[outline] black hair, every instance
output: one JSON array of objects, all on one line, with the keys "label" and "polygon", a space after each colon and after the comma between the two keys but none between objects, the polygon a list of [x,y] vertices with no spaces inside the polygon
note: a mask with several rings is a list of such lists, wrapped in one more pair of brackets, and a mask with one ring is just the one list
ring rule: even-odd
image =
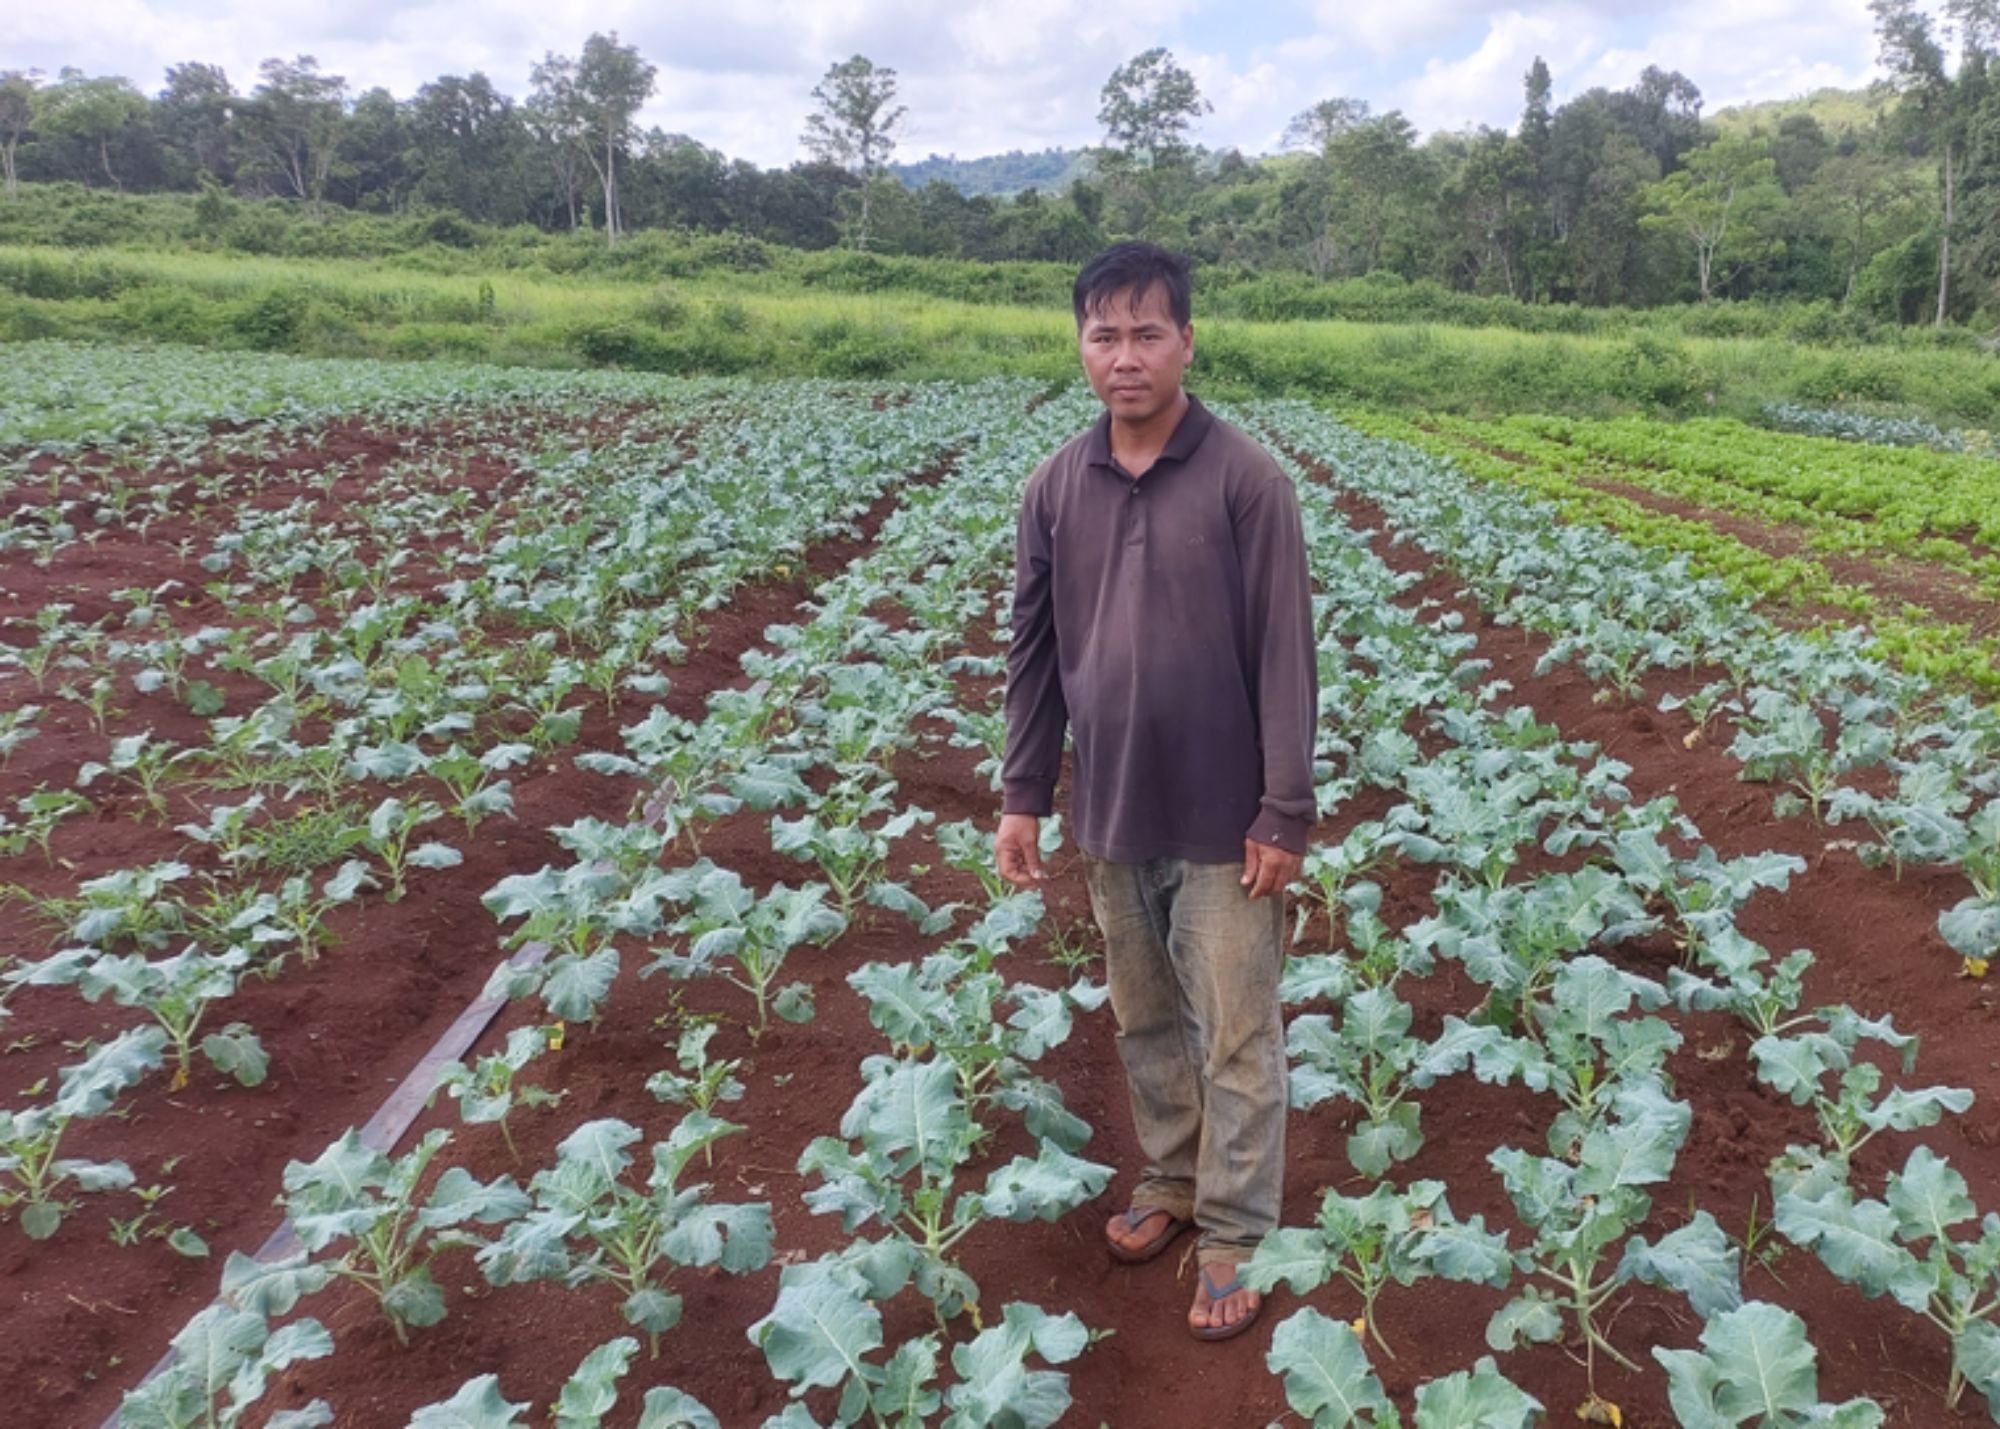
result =
[{"label": "black hair", "polygon": [[1142,241],[1128,241],[1112,245],[1091,259],[1080,272],[1073,287],[1073,309],[1079,328],[1090,313],[1100,311],[1116,294],[1129,290],[1133,303],[1140,301],[1157,285],[1163,287],[1176,327],[1185,328],[1192,318],[1190,267],[1188,258],[1156,244]]}]

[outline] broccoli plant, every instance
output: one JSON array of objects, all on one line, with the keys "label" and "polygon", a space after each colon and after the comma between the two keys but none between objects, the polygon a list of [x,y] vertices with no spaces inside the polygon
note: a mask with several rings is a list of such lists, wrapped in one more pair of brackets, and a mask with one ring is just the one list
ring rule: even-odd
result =
[{"label": "broccoli plant", "polygon": [[[990,902],[997,902],[1012,895],[1014,889],[999,874],[994,854],[994,833],[974,820],[969,819],[937,826],[932,835],[946,864],[974,878]],[[1041,819],[1038,829],[1039,851],[1045,860],[1061,848],[1060,818],[1052,816]]]},{"label": "broccoli plant", "polygon": [[[237,1429],[264,1393],[272,1375],[301,1360],[324,1358],[333,1352],[333,1339],[316,1319],[302,1319],[273,1331],[264,1313],[217,1304],[198,1313],[172,1341],[173,1359],[163,1370],[123,1397],[118,1415],[120,1429]],[[331,1408],[316,1399],[301,1409],[277,1411],[261,1421],[269,1429],[320,1429],[335,1422]]]},{"label": "broccoli plant", "polygon": [[957,1244],[987,1221],[1053,1220],[1099,1194],[1110,1179],[1111,1168],[1079,1159],[1047,1140],[1039,1143],[1036,1157],[1019,1156],[990,1174],[982,1191],[958,1190],[957,1183],[982,1136],[957,1087],[957,1071],[948,1060],[910,1061],[874,1058],[863,1064],[866,1081],[841,1121],[840,1137],[821,1136],[809,1144],[799,1160],[800,1173],[818,1176],[823,1183],[804,1195],[815,1214],[839,1214],[848,1234],[873,1221],[883,1229],[883,1239],[873,1243],[931,1303],[940,1326],[978,1301],[978,1287],[952,1257]]},{"label": "broccoli plant", "polygon": [[[1266,1362],[1271,1372],[1282,1376],[1288,1403],[1314,1429],[1399,1429],[1404,1421],[1368,1363],[1365,1350],[1354,1328],[1308,1307],[1295,1312],[1275,1328]],[[1542,1405],[1503,1376],[1491,1356],[1482,1356],[1470,1371],[1462,1370],[1419,1386],[1416,1391],[1415,1429],[1531,1429],[1541,1421]]]},{"label": "broccoli plant", "polygon": [[935,818],[929,811],[914,807],[897,812],[871,828],[864,821],[889,807],[894,785],[876,785],[864,803],[830,799],[796,819],[773,818],[771,825],[771,844],[776,852],[815,862],[831,887],[841,916],[849,919],[868,886],[876,881],[886,864],[892,842]]},{"label": "broccoli plant", "polygon": [[[1775,1222],[1782,1235],[1817,1254],[1828,1270],[1872,1298],[1886,1294],[1929,1321],[1951,1340],[1953,1357],[1946,1404],[1955,1409],[1970,1382],[2000,1415],[2000,1264],[2000,1213],[1980,1216],[1963,1177],[1928,1147],[1916,1146],[1901,1169],[1888,1177],[1883,1199],[1858,1199],[1847,1185],[1832,1185],[1812,1194],[1796,1188],[1778,1196]],[[1975,1233],[1957,1237],[1952,1232],[1968,1225]]]},{"label": "broccoli plant", "polygon": [[[638,1343],[630,1337],[619,1337],[591,1350],[563,1385],[551,1411],[556,1429],[597,1429],[618,1402],[618,1380],[625,1374]],[[407,1429],[530,1429],[531,1421],[523,1416],[529,1403],[507,1401],[501,1392],[497,1376],[487,1372],[465,1382],[449,1399],[417,1409]],[[654,1386],[645,1391],[636,1429],[719,1429],[719,1420],[699,1401],[672,1386]]]},{"label": "broccoli plant", "polygon": [[514,809],[511,780],[492,776],[527,762],[535,755],[532,746],[519,743],[502,743],[474,756],[454,742],[444,754],[429,758],[425,771],[445,783],[453,797],[452,811],[463,819],[469,836],[483,818],[494,814],[513,815]]},{"label": "broccoli plant", "polygon": [[1407,1286],[1427,1276],[1500,1288],[1508,1282],[1513,1266],[1505,1236],[1485,1230],[1483,1216],[1461,1222],[1450,1210],[1441,1181],[1419,1181],[1402,1191],[1381,1183],[1366,1197],[1354,1198],[1327,1191],[1315,1227],[1282,1227],[1264,1236],[1252,1260],[1239,1273],[1245,1286],[1266,1293],[1282,1282],[1305,1294],[1338,1275],[1359,1294],[1366,1331],[1385,1354],[1395,1357],[1379,1329],[1375,1307],[1381,1293],[1391,1282]]},{"label": "broccoli plant", "polygon": [[1973,893],[1938,916],[1939,935],[1965,960],[1967,971],[1983,976],[2000,942],[2000,800],[1989,800],[1965,822],[1966,836],[1953,851],[1960,870],[1972,885]]},{"label": "broccoli plant", "polygon": [[[1689,1123],[1688,1109],[1652,1093],[1629,1098],[1622,1117],[1585,1137],[1575,1165],[1505,1147],[1488,1157],[1533,1239],[1515,1252],[1515,1267],[1530,1283],[1491,1318],[1486,1335],[1489,1346],[1504,1353],[1519,1344],[1560,1340],[1567,1315],[1584,1341],[1586,1370],[1594,1391],[1595,1355],[1601,1350],[1629,1370],[1636,1366],[1604,1337],[1599,1320],[1624,1286],[1635,1281],[1672,1288],[1686,1295],[1699,1313],[1708,1314],[1740,1304],[1739,1253],[1706,1210],[1653,1244],[1630,1233],[1651,1213],[1651,1198],[1637,1188],[1667,1180]],[[1601,1261],[1622,1240],[1625,1251],[1615,1267],[1606,1270]]]},{"label": "broccoli plant", "polygon": [[88,788],[97,780],[107,775],[119,776],[136,790],[156,816],[165,817],[167,810],[167,801],[161,787],[178,765],[186,761],[195,752],[152,741],[151,730],[113,739],[106,761],[90,761],[80,767],[76,783],[78,788]]},{"label": "broccoli plant", "polygon": [[47,1104],[18,1111],[0,1110],[0,1209],[15,1213],[24,1232],[32,1239],[47,1239],[55,1234],[73,1204],[57,1195],[65,1184],[85,1193],[117,1190],[133,1185],[134,1175],[123,1160],[100,1162],[58,1156],[61,1140],[74,1121],[105,1114],[123,1092],[160,1064],[167,1037],[158,1027],[131,1030],[93,1050],[83,1062],[61,1069],[58,1095]]},{"label": "broccoli plant", "polygon": [[109,950],[122,941],[147,949],[161,949],[186,928],[185,907],[171,887],[189,878],[192,871],[186,863],[166,861],[139,868],[120,869],[80,883],[76,900],[41,900],[37,908],[62,920],[74,941]]},{"label": "broccoli plant", "polygon": [[1485,1081],[1505,1081],[1518,1077],[1534,1090],[1552,1092],[1564,1106],[1551,1125],[1547,1141],[1551,1155],[1573,1160],[1586,1137],[1603,1126],[1615,1107],[1630,1104],[1638,1091],[1663,1102],[1666,1097],[1665,1063],[1681,1043],[1681,1035],[1660,1017],[1628,1015],[1634,1006],[1657,1008],[1666,1002],[1666,991],[1651,980],[1621,970],[1601,957],[1590,955],[1569,960],[1555,975],[1547,1003],[1536,1008],[1533,1036],[1476,1048],[1476,1066]]},{"label": "broccoli plant", "polygon": [[[184,1089],[191,1075],[195,1037],[212,1004],[233,996],[250,953],[240,944],[213,956],[192,945],[173,957],[150,961],[142,952],[125,955],[98,954],[87,948],[69,948],[34,966],[34,981],[50,984],[74,983],[87,1001],[95,1003],[108,993],[118,1005],[142,1009],[151,1015],[170,1040],[176,1064],[172,1089]],[[258,1038],[248,1026],[237,1021],[203,1038],[199,1046],[210,1063],[245,1086],[258,1086],[268,1074],[268,1059]]]},{"label": "broccoli plant", "polygon": [[1801,948],[1774,962],[1771,951],[1731,926],[1717,929],[1696,944],[1695,955],[1702,976],[1682,968],[1669,969],[1667,985],[1681,1011],[1727,1011],[1760,1037],[1778,1037],[1816,1020],[1816,1014],[1797,1012],[1804,995],[1804,977],[1814,960],[1809,950]]},{"label": "broccoli plant", "polygon": [[1837,733],[1830,736],[1820,713],[1813,705],[1775,688],[1753,689],[1748,708],[1738,722],[1738,732],[1727,752],[1743,765],[1740,777],[1748,781],[1781,783],[1788,787],[1773,801],[1780,818],[1804,809],[1816,823],[1821,822],[1842,775],[1883,762],[1893,745],[1893,731],[1873,719],[1843,717],[1836,722]]},{"label": "broccoli plant", "polygon": [[[646,1083],[647,1091],[660,1101],[687,1106],[703,1115],[711,1115],[718,1104],[742,1099],[746,1089],[735,1073],[742,1064],[740,1059],[711,1059],[707,1048],[720,1028],[715,1020],[690,1021],[683,1029],[676,1045],[676,1064],[679,1070],[663,1069],[653,1074]],[[712,1147],[703,1147],[705,1165],[712,1161]]]},{"label": "broccoli plant", "polygon": [[1446,881],[1435,892],[1439,914],[1410,926],[1409,939],[1463,965],[1470,976],[1491,990],[1476,1020],[1524,1034],[1536,1024],[1535,1012],[1565,961],[1594,943],[1612,944],[1655,927],[1629,880],[1600,867],[1588,866],[1572,874],[1551,874],[1494,889]]},{"label": "broccoli plant", "polygon": [[518,1161],[519,1153],[509,1126],[509,1116],[517,1102],[536,1108],[558,1104],[566,1093],[519,1083],[519,1074],[549,1048],[552,1029],[538,1025],[512,1028],[502,1049],[482,1057],[468,1067],[463,1061],[452,1061],[441,1069],[436,1087],[458,1103],[461,1120],[468,1124],[497,1124],[511,1156]]},{"label": "broccoli plant", "polygon": [[[313,1263],[302,1257],[270,1268],[236,1254],[225,1268],[223,1292],[277,1295],[282,1276],[291,1279],[284,1293],[290,1300],[342,1277],[363,1287],[376,1301],[402,1343],[408,1344],[408,1328],[433,1326],[446,1316],[443,1290],[430,1275],[430,1263],[446,1246],[476,1243],[462,1228],[469,1223],[492,1225],[516,1219],[529,1211],[529,1201],[510,1176],[482,1184],[461,1166],[449,1167],[421,1200],[417,1191],[429,1166],[451,1137],[444,1128],[432,1129],[405,1155],[394,1159],[365,1145],[352,1127],[311,1163],[293,1161],[284,1169],[282,1203],[308,1256],[315,1256],[341,1241],[351,1242],[337,1257]],[[277,1314],[290,1308],[286,1298],[261,1301]]]},{"label": "broccoli plant", "polygon": [[706,1200],[706,1185],[681,1186],[681,1177],[696,1153],[743,1127],[693,1112],[651,1148],[651,1169],[642,1189],[626,1184],[623,1176],[635,1160],[628,1149],[643,1133],[623,1121],[608,1118],[585,1123],[558,1145],[556,1165],[537,1172],[530,1184],[533,1206],[478,1252],[477,1260],[488,1281],[497,1286],[536,1280],[557,1280],[572,1286],[602,1281],[624,1292],[620,1310],[627,1322],[646,1332],[655,1358],[661,1336],[679,1322],[683,1301],[663,1287],[673,1268],[716,1266],[736,1275],[762,1268],[770,1259],[773,1229],[767,1204],[716,1204]]},{"label": "broccoli plant", "polygon": [[[1913,1072],[1918,1038],[1898,1031],[1890,1018],[1866,1019],[1845,1006],[1823,1009],[1825,1028],[1761,1037],[1750,1048],[1760,1080],[1798,1105],[1813,1105],[1821,1135],[1821,1150],[1843,1169],[1861,1147],[1885,1131],[1910,1131],[1936,1124],[1945,1114],[1962,1114],[1974,1100],[1970,1090],[1940,1087],[1911,1090],[1894,1086],[1883,1092],[1884,1073],[1876,1063],[1855,1060],[1855,1051],[1863,1041],[1875,1041],[1903,1054],[1903,1074]],[[1813,1159],[1813,1153],[1795,1147],[1787,1150],[1794,1163]]]},{"label": "broccoli plant", "polygon": [[733,871],[708,865],[693,885],[692,909],[673,924],[673,932],[687,940],[685,952],[663,951],[641,974],[662,971],[681,979],[716,973],[753,997],[757,1016],[751,1036],[761,1037],[772,1009],[791,1021],[806,1021],[813,1013],[808,989],[798,983],[773,997],[773,988],[791,951],[806,942],[824,946],[847,928],[846,915],[826,905],[824,886],[810,883],[794,890],[781,883],[759,899]]},{"label": "broccoli plant", "polygon": [[[1875,867],[1888,862],[1899,880],[1906,864],[1956,863],[1971,833],[1965,816],[1973,797],[1962,785],[1957,771],[1940,762],[1899,762],[1895,793],[1880,795],[1849,787],[1836,789],[1827,802],[1827,823],[1834,824],[1858,818],[1867,824],[1879,842],[1864,845],[1856,852],[1863,862]],[[1991,815],[1984,835],[1992,834]]]},{"label": "broccoli plant", "polygon": [[1287,1053],[1294,1063],[1290,1078],[1290,1102],[1296,1108],[1309,1109],[1336,1097],[1356,1102],[1363,1116],[1345,1144],[1350,1161],[1361,1175],[1379,1179],[1393,1163],[1413,1157],[1422,1146],[1421,1109],[1412,1095],[1505,1041],[1496,1028],[1471,1026],[1455,1016],[1447,1019],[1445,1031],[1434,1045],[1409,1035],[1414,1011],[1387,987],[1365,987],[1344,997],[1339,1027],[1324,1013],[1295,1016],[1287,1029]]},{"label": "broccoli plant", "polygon": [[31,845],[39,849],[46,863],[52,866],[55,862],[51,844],[55,830],[64,820],[89,810],[94,806],[87,798],[71,790],[38,789],[18,799],[15,806],[21,817],[18,821],[0,814],[0,857],[11,857],[24,852]]},{"label": "broccoli plant", "polygon": [[876,1305],[900,1288],[897,1276],[835,1256],[785,1268],[773,1310],[749,1328],[748,1337],[763,1353],[772,1374],[791,1384],[795,1403],[769,1422],[768,1429],[813,1429],[823,1423],[796,1400],[814,1388],[840,1391],[830,1425],[871,1424],[876,1429],[922,1429],[943,1409],[946,1429],[1048,1429],[1071,1407],[1066,1374],[1028,1367],[1030,1353],[1051,1365],[1071,1362],[1089,1345],[1090,1333],[1074,1314],[1054,1316],[1023,1302],[1005,1306],[1000,1321],[950,1351],[957,1382],[940,1389],[941,1336],[928,1334],[902,1343],[885,1358],[882,1316]]},{"label": "broccoli plant", "polygon": [[1833,1407],[1819,1401],[1815,1354],[1802,1321],[1790,1312],[1765,1302],[1752,1302],[1709,1316],[1700,1335],[1701,1350],[1679,1350],[1656,1346],[1651,1354],[1667,1370],[1669,1402],[1682,1425],[1730,1428],[1750,1422],[1773,1429],[1802,1429],[1823,1424],[1838,1429],[1875,1429],[1885,1420],[1881,1408],[1869,1399],[1854,1399]]},{"label": "broccoli plant", "polygon": [[1308,848],[1300,874],[1307,894],[1298,901],[1292,940],[1295,946],[1303,938],[1308,922],[1316,910],[1326,915],[1329,936],[1338,936],[1343,907],[1348,909],[1349,939],[1354,940],[1353,917],[1364,909],[1371,915],[1379,908],[1380,892],[1377,888],[1373,901],[1355,902],[1352,897],[1368,874],[1393,864],[1399,841],[1380,820],[1362,820],[1337,843]]},{"label": "broccoli plant", "polygon": [[386,896],[389,902],[397,902],[405,895],[407,868],[443,869],[458,866],[464,860],[458,850],[432,839],[412,849],[409,844],[419,828],[444,814],[442,807],[426,799],[411,805],[392,795],[382,800],[370,814],[363,846],[382,859],[391,880]]},{"label": "broccoli plant", "polygon": [[[1028,1066],[1069,1037],[1075,1012],[1101,1008],[1108,990],[1083,979],[1060,991],[1027,984],[1010,984],[977,953],[947,950],[929,956],[920,964],[867,963],[849,975],[848,984],[868,1002],[870,1020],[900,1054],[913,1056],[927,1051],[949,1062],[956,1073],[958,1094],[976,1122],[991,1105],[1021,1113],[1031,1135],[1053,1141],[1065,1151],[1079,1152],[1090,1136],[1090,1126],[1066,1110],[1060,1088],[1030,1071]],[[1015,1008],[1003,1017],[1005,1003]]]},{"label": "broccoli plant", "polygon": [[499,920],[524,920],[507,940],[509,947],[539,941],[550,945],[545,962],[524,966],[503,962],[488,981],[487,994],[517,998],[539,993],[550,1014],[565,1021],[597,1020],[622,963],[613,937],[621,933],[648,936],[662,929],[661,903],[689,898],[701,872],[714,868],[706,863],[668,875],[653,866],[664,845],[663,835],[639,825],[614,826],[591,819],[556,830],[558,838],[580,857],[563,871],[546,865],[536,873],[507,876],[481,897],[485,907]]}]

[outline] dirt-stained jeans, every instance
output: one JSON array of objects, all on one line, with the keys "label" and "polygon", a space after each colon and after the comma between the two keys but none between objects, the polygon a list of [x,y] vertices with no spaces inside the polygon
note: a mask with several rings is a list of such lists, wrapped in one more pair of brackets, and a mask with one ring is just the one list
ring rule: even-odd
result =
[{"label": "dirt-stained jeans", "polygon": [[1157,1206],[1197,1222],[1202,1262],[1242,1262],[1279,1219],[1288,1080],[1278,988],[1282,962],[1283,900],[1277,895],[1251,902],[1240,882],[1243,866],[1161,858],[1132,865],[1085,856],[1092,910],[1105,938],[1107,977],[1138,1140],[1151,1162],[1131,1200],[1135,1207]]}]

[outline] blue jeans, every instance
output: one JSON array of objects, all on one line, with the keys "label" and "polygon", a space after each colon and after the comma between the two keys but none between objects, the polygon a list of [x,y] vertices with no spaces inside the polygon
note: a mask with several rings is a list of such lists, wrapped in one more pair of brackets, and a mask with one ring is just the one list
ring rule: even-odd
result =
[{"label": "blue jeans", "polygon": [[1240,882],[1242,866],[1162,857],[1133,865],[1084,856],[1092,910],[1105,939],[1107,979],[1139,1143],[1151,1162],[1131,1199],[1134,1207],[1160,1207],[1200,1228],[1199,1254],[1203,1263],[1244,1261],[1279,1218],[1288,1081],[1278,989],[1283,957],[1283,898],[1275,895],[1252,902]]}]

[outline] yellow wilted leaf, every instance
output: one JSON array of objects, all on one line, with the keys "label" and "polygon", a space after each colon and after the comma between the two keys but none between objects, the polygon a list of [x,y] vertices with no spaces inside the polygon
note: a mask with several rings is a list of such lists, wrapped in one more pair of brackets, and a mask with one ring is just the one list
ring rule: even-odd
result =
[{"label": "yellow wilted leaf", "polygon": [[564,1022],[558,1021],[549,1026],[547,1034],[548,1039],[547,1043],[549,1051],[562,1051],[566,1034],[566,1026]]},{"label": "yellow wilted leaf", "polygon": [[1702,740],[1702,733],[1701,729],[1694,729],[1684,736],[1682,742],[1685,749],[1692,749]]},{"label": "yellow wilted leaf", "polygon": [[170,1091],[177,1092],[183,1090],[189,1085],[190,1079],[189,1071],[186,1065],[181,1065],[176,1071],[170,1085]]},{"label": "yellow wilted leaf", "polygon": [[1356,1338],[1360,1339],[1365,1337],[1367,1322],[1365,1317],[1358,1317],[1349,1322],[1349,1326]]},{"label": "yellow wilted leaf", "polygon": [[1974,979],[1982,979],[1987,976],[1990,965],[1990,959],[1983,957],[1967,957],[1963,959],[1962,976]]},{"label": "yellow wilted leaf", "polygon": [[1615,1403],[1605,1400],[1594,1393],[1576,1409],[1576,1418],[1584,1423],[1609,1426],[1613,1429],[1622,1429],[1624,1422],[1621,1409]]}]

